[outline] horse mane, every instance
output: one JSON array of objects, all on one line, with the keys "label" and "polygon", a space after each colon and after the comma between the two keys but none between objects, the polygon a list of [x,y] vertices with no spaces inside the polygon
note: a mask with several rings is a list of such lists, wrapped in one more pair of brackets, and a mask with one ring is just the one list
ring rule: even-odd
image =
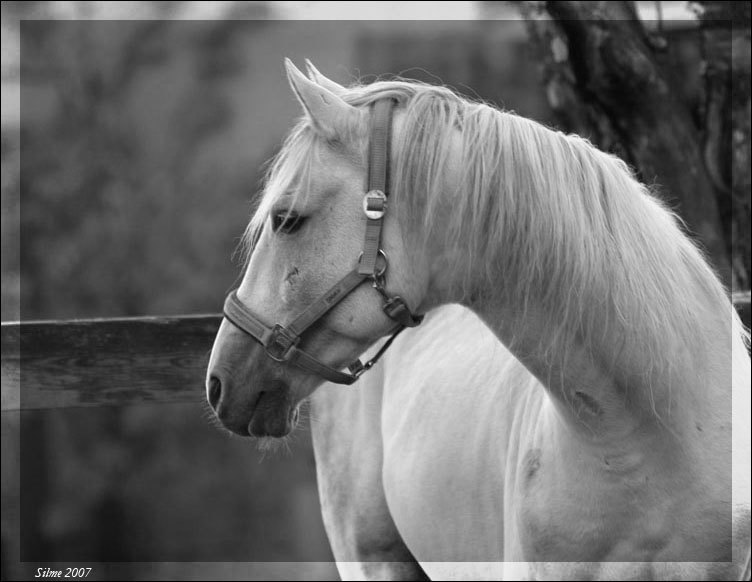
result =
[{"label": "horse mane", "polygon": [[[682,230],[681,220],[635,178],[628,166],[619,158],[601,151],[580,136],[564,134],[518,115],[463,98],[449,88],[396,79],[350,87],[342,98],[360,108],[382,98],[394,98],[404,113],[403,130],[393,137],[392,194],[400,219],[422,226],[426,240],[443,219],[441,205],[450,195],[452,207],[448,236],[464,249],[455,267],[463,283],[462,293],[472,297],[479,275],[512,302],[540,306],[548,318],[548,347],[557,352],[575,336],[590,339],[594,346],[617,333],[624,344],[641,345],[653,368],[677,371],[707,354],[700,314],[710,311],[717,317],[729,317],[729,332],[749,340],[725,290],[698,247]],[[295,184],[305,180],[315,151],[322,143],[304,118],[295,127],[267,171],[265,196],[244,237],[247,252],[274,202]],[[446,193],[445,169],[451,160],[462,170],[456,193]]]}]

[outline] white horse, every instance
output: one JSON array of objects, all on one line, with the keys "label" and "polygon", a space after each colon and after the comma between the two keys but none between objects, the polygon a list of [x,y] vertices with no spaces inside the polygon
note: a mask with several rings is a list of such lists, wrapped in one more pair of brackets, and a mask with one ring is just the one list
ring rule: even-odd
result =
[{"label": "white horse", "polygon": [[[265,195],[246,232],[252,253],[236,301],[265,322],[291,322],[355,265],[366,222],[362,202],[368,169],[369,104],[388,98],[397,103],[392,124],[391,195],[380,244],[389,258],[385,290],[424,312],[436,309],[421,327],[400,337],[385,358],[350,391],[328,387],[314,397],[314,434],[325,523],[344,577],[638,578],[737,579],[750,576],[750,366],[743,329],[719,281],[672,215],[634,179],[624,164],[575,136],[567,136],[487,105],[469,102],[444,88],[399,81],[343,88],[316,74],[309,80],[288,61],[288,78],[306,113],[270,169]],[[269,351],[226,319],[218,332],[207,375],[207,395],[223,425],[240,434],[283,436],[294,428],[299,404],[323,382],[316,374],[266,357]],[[340,368],[393,328],[373,290],[361,285],[308,330],[298,346],[321,361]],[[443,306],[458,302],[476,314]]]}]

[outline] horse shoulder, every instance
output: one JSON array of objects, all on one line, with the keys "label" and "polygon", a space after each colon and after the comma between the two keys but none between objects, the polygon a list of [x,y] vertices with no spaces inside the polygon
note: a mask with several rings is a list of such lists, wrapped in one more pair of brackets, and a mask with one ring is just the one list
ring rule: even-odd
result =
[{"label": "horse shoulder", "polygon": [[[504,512],[508,483],[514,473],[508,467],[516,462],[517,450],[534,433],[528,429],[543,396],[534,379],[474,315],[458,306],[441,308],[417,330],[403,335],[387,357],[382,426],[384,445],[384,486],[388,505],[403,539],[429,575],[444,577],[458,568],[473,578],[499,575],[503,566],[506,522]],[[522,426],[523,437],[516,432]]]},{"label": "horse shoulder", "polygon": [[374,579],[421,580],[426,577],[405,545],[394,524],[385,501],[381,478],[382,458],[382,443],[380,434],[381,382],[381,369],[377,366],[352,389],[330,384],[320,387],[311,399],[312,432],[322,515],[340,576],[345,580]]}]

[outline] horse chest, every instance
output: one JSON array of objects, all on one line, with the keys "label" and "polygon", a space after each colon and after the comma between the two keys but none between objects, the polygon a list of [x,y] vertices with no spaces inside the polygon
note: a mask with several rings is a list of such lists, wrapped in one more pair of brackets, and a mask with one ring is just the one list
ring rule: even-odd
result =
[{"label": "horse chest", "polygon": [[[479,394],[441,393],[440,386],[433,384],[431,401],[442,403],[434,408],[414,391],[401,398],[385,399],[384,453],[383,482],[389,510],[406,545],[431,577],[452,578],[598,578],[600,561],[614,543],[611,535],[602,528],[604,508],[613,513],[615,507],[607,482],[598,484],[595,473],[590,473],[590,460],[563,448],[556,441],[555,415],[542,391],[518,386],[515,394],[493,398]],[[594,562],[588,566],[570,564],[575,559]]]}]

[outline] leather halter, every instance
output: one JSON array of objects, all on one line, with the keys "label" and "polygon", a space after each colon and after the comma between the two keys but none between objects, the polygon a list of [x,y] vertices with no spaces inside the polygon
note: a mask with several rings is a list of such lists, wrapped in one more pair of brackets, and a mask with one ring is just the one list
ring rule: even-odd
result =
[{"label": "leather halter", "polygon": [[[364,246],[358,258],[357,266],[286,326],[278,323],[270,327],[265,324],[239,301],[236,290],[229,294],[224,305],[224,314],[227,320],[259,342],[265,349],[267,356],[278,362],[286,362],[316,374],[334,383],[350,385],[375,364],[397,336],[404,328],[418,326],[424,316],[413,314],[403,299],[396,295],[390,295],[385,289],[385,275],[387,268],[387,257],[380,245],[383,226],[383,218],[387,210],[389,150],[392,112],[394,104],[393,99],[383,99],[373,103],[370,124],[368,190],[363,199],[363,208],[367,218]],[[359,359],[348,366],[348,372],[342,372],[324,363],[297,347],[303,333],[365,281],[371,281],[373,288],[382,296],[384,313],[397,323],[396,329],[374,357],[364,364]]]}]

